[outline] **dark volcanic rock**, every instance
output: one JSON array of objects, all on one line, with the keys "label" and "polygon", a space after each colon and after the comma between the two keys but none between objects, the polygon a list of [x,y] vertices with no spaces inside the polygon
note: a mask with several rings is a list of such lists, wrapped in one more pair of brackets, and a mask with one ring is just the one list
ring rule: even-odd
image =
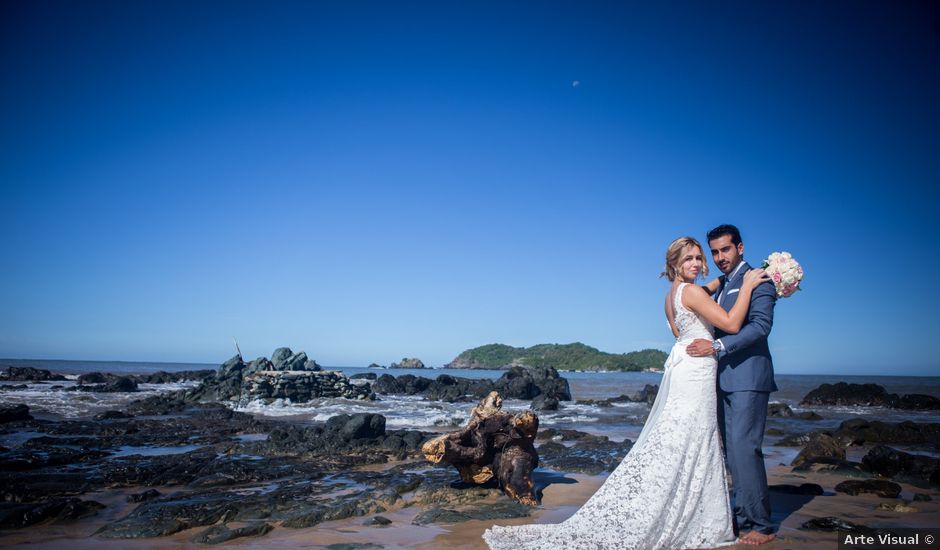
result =
[{"label": "dark volcanic rock", "polygon": [[810,392],[801,400],[801,405],[827,405],[850,406],[856,405],[892,407],[899,397],[895,394],[889,394],[882,386],[875,384],[851,384],[843,382],[833,384],[823,384]]},{"label": "dark volcanic rock", "polygon": [[[248,367],[244,362],[240,355],[235,355],[220,366],[216,374],[219,379],[226,378],[239,373]],[[259,361],[267,362],[270,367],[270,362],[265,358],[260,358],[251,362],[251,365],[255,365]],[[269,368],[264,369],[257,369],[260,370],[274,370]]]},{"label": "dark volcanic rock", "polygon": [[238,399],[241,395],[243,375],[249,372],[254,372],[253,366],[257,366],[254,360],[251,365],[246,365],[240,356],[236,355],[221,365],[216,374],[212,377],[206,379],[196,388],[184,393],[186,401],[222,401]]},{"label": "dark volcanic rock", "polygon": [[205,379],[200,386],[183,394],[181,398],[186,402],[205,401],[233,401],[243,405],[255,400],[272,401],[278,399],[288,399],[295,403],[307,402],[316,398],[375,399],[369,383],[353,383],[342,373],[322,370],[314,361],[309,360],[304,352],[294,353],[288,348],[279,348],[275,353],[273,362],[265,358],[259,358],[246,365],[238,354],[223,364],[215,375]]},{"label": "dark volcanic rock", "polygon": [[792,410],[786,403],[769,403],[768,406],[767,417],[783,417],[785,418],[795,416]]},{"label": "dark volcanic rock", "polygon": [[422,369],[426,368],[424,363],[420,359],[416,358],[403,358],[401,363],[391,363],[389,368],[398,369],[402,369],[406,368],[413,369]]},{"label": "dark volcanic rock", "polygon": [[458,509],[439,507],[432,507],[418,514],[411,523],[415,525],[440,524],[449,524],[472,520],[484,520],[505,519],[529,516],[532,512],[532,508],[514,501],[502,499],[494,503],[478,507]]},{"label": "dark volcanic rock", "polygon": [[800,528],[806,530],[831,531],[837,531],[874,536],[880,533],[879,530],[860,525],[855,524],[842,519],[829,516],[831,517],[814,518],[803,523]]},{"label": "dark volcanic rock", "polygon": [[571,396],[568,381],[564,378],[559,376],[558,372],[553,367],[528,367],[516,366],[509,369],[495,382],[496,390],[505,398],[532,399],[541,394],[563,401],[571,401]]},{"label": "dark volcanic rock", "polygon": [[386,432],[384,415],[359,413],[351,415],[338,415],[330,418],[324,425],[305,427],[291,425],[273,430],[262,447],[269,452],[278,453],[312,453],[359,449],[368,449],[396,451],[417,451],[426,437],[419,432],[402,430]]},{"label": "dark volcanic rock", "polygon": [[290,370],[285,368],[288,359],[294,355],[291,349],[286,347],[278,348],[272,353],[271,362],[273,365],[273,370]]},{"label": "dark volcanic rock", "polygon": [[377,380],[377,374],[372,372],[367,372],[365,373],[358,373],[351,376],[350,375],[350,379],[356,379]]},{"label": "dark volcanic rock", "polygon": [[188,395],[186,390],[177,390],[179,391],[163,393],[131,402],[128,406],[128,410],[131,414],[159,416],[181,412],[195,405],[195,401],[187,400]]},{"label": "dark volcanic rock", "polygon": [[889,481],[869,479],[870,480],[850,480],[844,481],[835,486],[835,491],[845,493],[854,496],[863,493],[871,493],[886,498],[897,498],[901,491],[900,485]]},{"label": "dark volcanic rock", "polygon": [[[322,368],[314,361],[309,359],[306,353],[302,351],[296,353],[292,352],[290,348],[285,347],[276,349],[272,355],[269,369],[259,368],[255,370],[301,371],[318,371]],[[260,364],[255,367],[260,367],[267,366]]]},{"label": "dark volcanic rock", "polygon": [[123,419],[132,418],[132,415],[126,413],[122,411],[113,410],[109,410],[98,414],[94,416],[94,420],[106,420]]},{"label": "dark volcanic rock", "polygon": [[776,446],[787,447],[801,447],[808,443],[813,433],[803,433],[801,434],[794,434],[782,438],[776,442]]},{"label": "dark volcanic rock", "polygon": [[940,410],[940,399],[934,396],[919,394],[907,394],[899,398],[895,405],[896,408],[910,410]]},{"label": "dark volcanic rock", "polygon": [[595,400],[591,399],[585,400],[577,400],[577,404],[591,405],[603,407],[612,407],[613,403],[626,402],[630,402],[645,403],[650,405],[654,402],[660,386],[647,384],[643,389],[630,396],[623,394],[622,395],[601,400]]},{"label": "dark volcanic rock", "polygon": [[105,538],[118,539],[147,538],[170,535],[189,528],[214,524],[225,518],[237,516],[238,505],[234,499],[226,498],[224,494],[192,496],[180,501],[152,501],[143,503],[119,521],[105,525],[94,534]]},{"label": "dark volcanic rock", "polygon": [[295,371],[306,370],[308,363],[315,364],[315,361],[309,360],[306,353],[301,351],[294,354],[287,358],[283,365],[283,370]]},{"label": "dark volcanic rock", "polygon": [[75,520],[94,515],[106,506],[94,501],[84,501],[77,498],[64,498],[39,503],[17,502],[0,502],[0,528],[20,528],[46,521],[58,521]]},{"label": "dark volcanic rock", "polygon": [[843,421],[836,430],[823,430],[800,434],[791,435],[780,439],[775,445],[785,447],[804,446],[817,434],[823,434],[831,437],[836,444],[843,447],[883,443],[888,444],[913,445],[940,445],[940,423],[918,423],[907,421],[897,423],[874,421],[858,418]]},{"label": "dark volcanic rock", "polygon": [[89,384],[106,384],[116,376],[108,373],[94,372],[89,373],[81,374],[78,378],[78,382],[80,385]]},{"label": "dark volcanic rock", "polygon": [[899,451],[883,445],[879,445],[872,448],[861,461],[865,469],[883,477],[922,486],[940,486],[940,460],[929,456],[911,454]]},{"label": "dark volcanic rock", "polygon": [[204,380],[214,376],[216,371],[212,369],[204,369],[202,370],[191,370],[170,372],[160,371],[154,373],[134,375],[134,379],[139,383],[161,384],[173,383],[190,380]]},{"label": "dark volcanic rock", "polygon": [[559,471],[583,473],[594,475],[611,471],[616,468],[632,447],[632,442],[628,440],[618,443],[609,441],[606,436],[593,436],[579,441],[574,445],[569,447],[553,440],[542,444],[537,448],[540,464]]},{"label": "dark volcanic rock", "polygon": [[420,388],[406,389],[407,380],[414,380],[418,378],[411,375],[404,375],[399,379],[389,374],[381,374],[372,385],[372,389],[377,393],[384,394],[406,394],[410,395],[418,393],[424,390],[431,381],[422,377],[419,379],[424,381],[424,385]]},{"label": "dark volcanic rock", "polygon": [[138,391],[138,384],[133,378],[124,376],[126,377],[119,377],[105,384],[104,386],[96,388],[94,391],[103,392],[134,392]]},{"label": "dark volcanic rock", "polygon": [[934,396],[919,394],[900,395],[888,393],[884,387],[876,384],[851,384],[843,382],[835,384],[823,384],[806,395],[800,405],[874,406],[878,406],[912,410],[940,410],[940,399]]},{"label": "dark volcanic rock", "polygon": [[529,400],[541,395],[561,401],[571,400],[570,389],[567,380],[559,376],[555,369],[543,367],[512,367],[495,381],[484,379],[471,379],[442,374],[434,380],[409,374],[397,377],[387,374],[378,377],[372,385],[373,392],[384,394],[424,395],[428,399],[452,402],[459,401],[466,401],[483,398],[492,391],[498,391],[503,398]]},{"label": "dark volcanic rock", "polygon": [[895,423],[857,419],[851,419],[841,423],[839,427],[833,434],[834,438],[841,441],[850,441],[850,444],[857,445],[877,443],[913,445],[918,444],[940,444],[940,423],[917,423],[909,421]]},{"label": "dark volcanic rock", "polygon": [[[138,391],[138,386],[137,382],[134,378],[127,376],[114,376],[109,374],[105,378],[106,382],[100,383],[87,381],[83,382],[80,379],[80,384],[76,389],[88,392],[105,392],[109,393],[132,392]],[[100,378],[94,377],[89,380],[97,380]],[[95,375],[101,373],[91,373]]]},{"label": "dark volcanic rock", "polygon": [[848,477],[859,477],[866,478],[871,477],[870,473],[863,469],[861,463],[835,458],[818,457],[820,458],[809,458],[797,466],[793,467],[792,472],[810,472],[832,474]]},{"label": "dark volcanic rock", "polygon": [[427,508],[415,518],[412,523],[419,525],[434,523],[455,523],[475,519],[495,519],[528,516],[533,511],[532,507],[524,505],[505,496],[495,484],[480,486],[453,481],[453,473],[451,469],[434,468],[425,471],[420,485],[415,492],[412,502]]},{"label": "dark volcanic rock", "polygon": [[605,443],[609,441],[609,437],[570,429],[545,428],[539,431],[536,437],[538,441],[550,440],[557,441],[581,441],[595,443]]},{"label": "dark volcanic rock", "polygon": [[370,526],[382,526],[391,525],[392,521],[382,516],[375,516],[363,522],[363,525]]},{"label": "dark volcanic rock", "polygon": [[34,418],[29,414],[29,406],[22,404],[12,406],[0,407],[0,423],[4,423],[16,421],[31,420]]},{"label": "dark volcanic rock", "polygon": [[386,421],[384,416],[377,414],[368,414],[362,413],[354,415],[338,415],[331,418],[327,421],[328,428],[336,426],[339,427],[339,436],[346,440],[365,439],[370,439],[385,436],[385,425]]},{"label": "dark volcanic rock", "polygon": [[128,495],[126,499],[127,502],[138,503],[148,501],[161,496],[160,492],[154,489],[149,489],[145,491],[140,493]]},{"label": "dark volcanic rock", "polygon": [[67,379],[59,374],[55,374],[48,370],[44,369],[39,369],[31,367],[20,367],[10,366],[0,372],[0,381],[63,381]]},{"label": "dark volcanic rock", "polygon": [[656,398],[659,388],[658,384],[654,385],[646,384],[643,389],[633,395],[630,399],[633,402],[645,402],[650,405],[652,405]]},{"label": "dark volcanic rock", "polygon": [[[173,414],[156,418],[145,415],[96,421],[87,418],[3,426],[8,431],[23,433],[42,430],[46,435],[30,438],[14,449],[0,449],[0,528],[15,528],[42,522],[79,518],[97,511],[101,505],[79,500],[79,495],[122,488],[135,488],[127,498],[137,506],[124,517],[113,521],[112,513],[98,535],[104,538],[138,538],[163,536],[198,527],[211,529],[198,535],[201,542],[210,543],[267,532],[263,522],[301,528],[324,521],[380,514],[423,485],[447,484],[453,473],[423,468],[410,462],[381,471],[358,471],[355,466],[385,462],[390,458],[415,457],[426,435],[416,431],[386,430],[383,416],[366,414],[340,416],[318,426],[298,426],[233,411],[221,404],[186,402],[183,391],[157,400],[138,400],[128,410],[174,408]],[[174,454],[150,454],[148,448],[185,446],[182,453]],[[268,440],[238,437],[247,434],[269,434]],[[164,496],[146,487],[171,486]]]},{"label": "dark volcanic rock", "polygon": [[248,374],[242,378],[239,403],[244,404],[254,400],[288,399],[296,403],[307,402],[316,398],[342,398],[364,400],[376,398],[368,383],[353,383],[342,373],[331,371],[263,371]]},{"label": "dark volcanic rock", "polygon": [[821,433],[814,433],[798,455],[794,459],[791,463],[791,466],[798,466],[811,459],[828,458],[832,458],[845,461],[846,455],[845,449],[834,440],[831,436]]},{"label": "dark volcanic rock", "polygon": [[558,410],[559,406],[559,402],[557,398],[548,396],[544,394],[540,394],[533,399],[530,408],[537,411],[551,411]]},{"label": "dark volcanic rock", "polygon": [[197,543],[208,544],[217,544],[238,538],[249,536],[262,536],[274,529],[271,525],[263,522],[256,522],[243,527],[231,529],[224,525],[215,525],[193,537],[192,541]]}]

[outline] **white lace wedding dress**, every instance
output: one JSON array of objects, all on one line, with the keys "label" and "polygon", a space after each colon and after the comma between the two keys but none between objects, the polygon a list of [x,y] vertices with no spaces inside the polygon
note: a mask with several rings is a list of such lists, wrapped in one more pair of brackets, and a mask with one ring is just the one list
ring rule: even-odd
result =
[{"label": "white lace wedding dress", "polygon": [[675,323],[679,336],[667,360],[659,391],[646,424],[632,449],[599,489],[572,517],[559,524],[533,524],[509,527],[495,526],[484,533],[483,537],[492,550],[549,549],[613,549],[706,548],[733,544],[735,540],[716,410],[716,361],[714,356],[699,358],[689,356],[684,348],[696,338],[713,339],[711,324],[681,305],[681,295],[687,283],[681,283],[675,295]]}]

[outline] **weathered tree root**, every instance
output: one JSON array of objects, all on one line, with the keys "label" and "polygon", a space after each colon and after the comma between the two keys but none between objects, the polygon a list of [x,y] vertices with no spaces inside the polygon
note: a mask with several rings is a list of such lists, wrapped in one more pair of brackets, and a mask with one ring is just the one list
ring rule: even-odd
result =
[{"label": "weathered tree root", "polygon": [[464,482],[481,485],[495,478],[501,488],[508,496],[526,505],[538,505],[531,474],[538,463],[538,455],[533,444],[538,428],[538,417],[529,410],[513,415],[501,410],[502,400],[497,391],[492,391],[471,410],[469,421],[463,429],[436,437],[426,442],[421,449],[428,461],[435,463],[444,462],[455,466]]}]

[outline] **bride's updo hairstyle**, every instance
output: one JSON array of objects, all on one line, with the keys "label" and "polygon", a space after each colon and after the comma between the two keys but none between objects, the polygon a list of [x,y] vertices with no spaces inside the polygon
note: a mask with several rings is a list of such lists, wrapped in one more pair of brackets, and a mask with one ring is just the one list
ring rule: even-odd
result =
[{"label": "bride's updo hairstyle", "polygon": [[708,275],[708,266],[704,258],[704,250],[699,242],[695,238],[686,236],[675,239],[668,247],[665,256],[666,262],[665,267],[665,271],[660,274],[660,277],[665,277],[670,281],[674,281],[677,276],[677,267],[683,256],[684,251],[689,247],[697,247],[702,254],[703,258],[703,267],[700,275],[704,277]]}]

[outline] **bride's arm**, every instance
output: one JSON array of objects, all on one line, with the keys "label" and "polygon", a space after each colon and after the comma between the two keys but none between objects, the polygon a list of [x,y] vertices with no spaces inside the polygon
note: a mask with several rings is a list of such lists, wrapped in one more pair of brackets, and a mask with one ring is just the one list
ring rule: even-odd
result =
[{"label": "bride's arm", "polygon": [[735,304],[728,313],[708,296],[702,288],[691,284],[682,295],[683,305],[703,317],[713,325],[726,333],[733,334],[739,331],[747,315],[751,294],[754,288],[762,282],[769,279],[762,269],[754,269],[746,273]]},{"label": "bride's arm", "polygon": [[716,277],[716,278],[701,286],[707,293],[708,295],[713,296],[717,291],[720,286],[720,278]]}]

